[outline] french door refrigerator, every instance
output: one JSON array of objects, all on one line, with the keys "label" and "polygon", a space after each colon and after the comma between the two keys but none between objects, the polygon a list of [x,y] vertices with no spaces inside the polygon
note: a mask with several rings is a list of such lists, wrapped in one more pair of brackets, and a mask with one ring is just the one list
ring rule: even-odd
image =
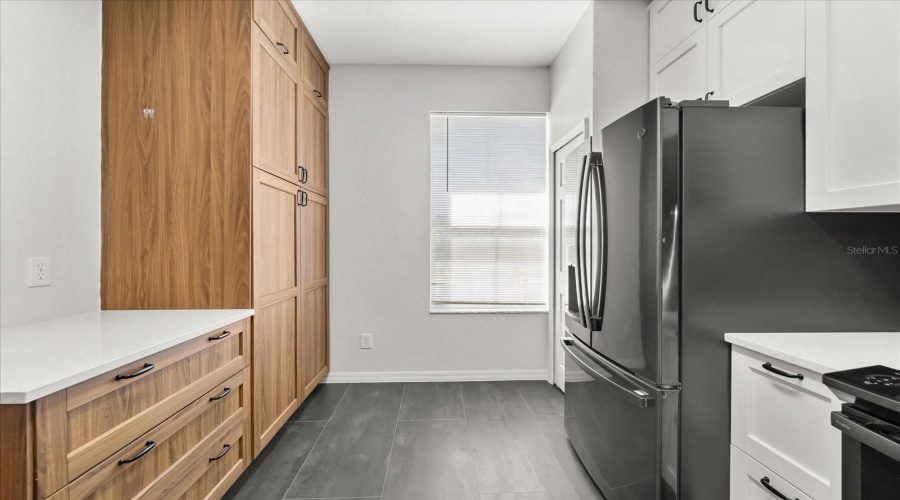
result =
[{"label": "french door refrigerator", "polygon": [[798,107],[729,107],[726,101],[693,101],[676,104],[659,97],[602,129],[602,152],[574,152],[567,160],[567,168],[582,172],[572,187],[573,237],[565,240],[567,269],[564,348],[566,352],[565,427],[581,460],[607,499],[724,499],[729,497],[729,424],[730,351],[722,336],[727,332],[830,331],[879,331],[900,329],[900,257],[889,253],[862,256],[847,249],[852,246],[885,247],[900,245],[900,214],[804,213],[803,109]]}]

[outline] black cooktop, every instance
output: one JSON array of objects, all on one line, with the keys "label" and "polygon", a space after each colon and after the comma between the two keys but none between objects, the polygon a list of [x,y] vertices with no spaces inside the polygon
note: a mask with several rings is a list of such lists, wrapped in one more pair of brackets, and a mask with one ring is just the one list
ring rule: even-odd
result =
[{"label": "black cooktop", "polygon": [[825,385],[860,399],[896,412],[900,412],[900,370],[878,365],[856,369],[829,373],[823,376],[823,381]]}]

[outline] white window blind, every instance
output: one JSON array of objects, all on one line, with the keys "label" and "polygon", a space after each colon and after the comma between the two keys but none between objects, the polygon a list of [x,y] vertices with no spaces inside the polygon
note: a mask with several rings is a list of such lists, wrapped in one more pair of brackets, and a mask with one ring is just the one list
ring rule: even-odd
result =
[{"label": "white window blind", "polygon": [[545,115],[477,115],[433,113],[431,117],[432,152],[431,219],[431,312],[530,311],[547,309],[548,200],[547,195]]}]

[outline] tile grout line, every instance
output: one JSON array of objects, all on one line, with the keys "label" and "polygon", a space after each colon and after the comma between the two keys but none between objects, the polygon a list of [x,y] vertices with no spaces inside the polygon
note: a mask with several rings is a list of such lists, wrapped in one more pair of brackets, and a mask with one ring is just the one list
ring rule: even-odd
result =
[{"label": "tile grout line", "polygon": [[395,428],[391,443],[385,474],[382,491],[380,496],[383,500],[386,483],[388,477],[390,464],[393,451],[394,443],[396,439],[397,429],[400,421],[399,417],[402,410],[403,399],[405,395],[405,390],[407,383],[404,382],[402,391],[401,398],[398,410],[397,419],[395,423]]},{"label": "tile grout line", "polygon": [[320,433],[313,445],[301,464],[301,465],[282,497],[282,500],[285,500],[288,492],[289,492],[291,487],[296,480],[309,458],[312,454],[321,437],[327,428],[327,426],[331,419],[349,391],[349,387],[353,384],[349,384],[335,408],[325,425],[320,432]]},{"label": "tile grout line", "polygon": [[468,419],[464,398],[462,391],[461,382],[457,382],[464,413],[464,419],[468,443],[471,452],[471,456],[474,476],[476,483],[476,488],[480,497],[482,493],[480,486],[480,482],[478,478],[477,465],[476,461],[477,457],[476,456],[477,452],[472,443],[471,437],[469,432]]},{"label": "tile grout line", "polygon": [[[521,393],[521,392],[518,386],[517,381],[513,381],[514,387],[515,387],[517,392],[520,397],[533,420],[535,419],[535,416],[527,401]],[[535,423],[536,425],[536,420]]]}]

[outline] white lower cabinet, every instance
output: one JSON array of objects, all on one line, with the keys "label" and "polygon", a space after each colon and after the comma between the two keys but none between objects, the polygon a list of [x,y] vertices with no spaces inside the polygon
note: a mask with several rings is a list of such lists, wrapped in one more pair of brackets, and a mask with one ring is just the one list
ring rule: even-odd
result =
[{"label": "white lower cabinet", "polygon": [[711,98],[729,100],[732,106],[739,106],[799,79],[805,75],[804,27],[805,21],[805,2],[792,0],[774,2],[761,0],[734,0],[723,7],[707,23],[708,68],[707,73],[707,89],[714,92]]},{"label": "white lower cabinet", "polygon": [[[790,485],[807,496],[818,500],[837,499],[841,497],[841,433],[830,425],[830,412],[840,410],[841,402],[822,382],[821,374],[736,346],[732,346],[732,361],[731,444],[776,475],[778,480]],[[747,482],[743,477],[732,471],[732,481]],[[747,487],[732,484],[732,492]],[[732,467],[746,467],[733,460]]]},{"label": "white lower cabinet", "polygon": [[785,497],[800,500],[811,500],[811,498],[733,445],[731,445],[730,498],[734,500],[767,500],[778,499],[777,492]]},{"label": "white lower cabinet", "polygon": [[807,58],[807,131],[807,148],[806,211],[900,211],[900,1],[836,1],[808,2],[806,42]]},{"label": "white lower cabinet", "polygon": [[675,102],[703,98],[706,91],[706,74],[707,62],[706,39],[706,30],[705,26],[695,32],[661,59],[650,71],[650,99],[660,96],[665,96]]}]

